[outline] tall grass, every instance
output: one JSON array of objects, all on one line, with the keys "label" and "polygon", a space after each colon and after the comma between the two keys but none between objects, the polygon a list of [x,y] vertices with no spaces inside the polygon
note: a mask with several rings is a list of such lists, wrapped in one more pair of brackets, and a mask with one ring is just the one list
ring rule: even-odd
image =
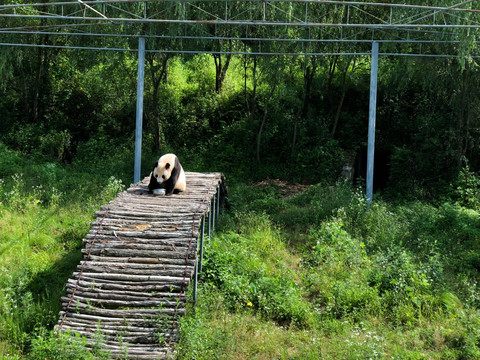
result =
[{"label": "tall grass", "polygon": [[0,180],[0,356],[18,357],[30,352],[37,337],[52,329],[57,320],[60,307],[60,298],[64,293],[64,285],[81,258],[82,237],[88,232],[93,213],[100,205],[107,202],[123,189],[121,182],[113,178],[101,181],[95,176],[89,176],[85,173],[77,179],[78,183],[72,182],[71,173],[53,163],[34,165],[37,171],[34,175],[28,162],[17,154],[4,149],[1,153],[3,174],[11,173]]},{"label": "tall grass", "polygon": [[222,218],[223,227],[207,244],[198,305],[182,322],[182,335],[178,358],[217,359],[369,359],[477,359],[480,355],[480,334],[478,327],[480,318],[477,256],[480,237],[480,217],[477,211],[463,207],[454,201],[438,206],[417,202],[397,204],[376,200],[367,212],[363,196],[348,184],[332,186],[317,185],[293,198],[285,198],[273,184],[260,187],[236,186],[231,197],[234,210]]},{"label": "tall grass", "polygon": [[[282,189],[273,184],[260,186],[230,184],[231,210],[223,214],[214,236],[206,240],[203,271],[200,275],[198,301],[195,308],[191,305],[181,323],[181,340],[177,347],[177,359],[480,359],[480,288],[478,283],[480,267],[480,218],[476,199],[468,199],[477,183],[476,175],[469,172],[462,175],[461,188],[452,189],[452,198],[437,206],[418,201],[395,203],[377,199],[367,212],[363,195],[349,184],[315,185],[293,197],[286,197]],[[88,231],[93,212],[124,188],[121,182],[74,166],[68,169],[52,163],[31,164],[29,160],[0,146],[2,176],[0,185],[0,356],[19,359],[108,359],[109,353],[84,351],[81,337],[56,337],[51,331],[57,320],[64,284],[80,260],[81,239]]]}]

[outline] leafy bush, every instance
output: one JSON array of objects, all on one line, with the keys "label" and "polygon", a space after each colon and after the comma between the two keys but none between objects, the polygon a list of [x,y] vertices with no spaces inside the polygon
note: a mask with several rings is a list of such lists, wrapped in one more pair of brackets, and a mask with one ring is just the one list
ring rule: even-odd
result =
[{"label": "leafy bush", "polygon": [[6,350],[0,345],[0,357],[5,353],[28,352],[40,333],[49,348],[49,356],[39,351],[34,357],[38,358],[77,358],[65,349],[64,357],[53,346],[54,339],[46,338],[44,331],[53,327],[57,320],[60,304],[58,300],[64,292],[64,284],[81,258],[80,248],[82,244],[81,240],[88,231],[93,212],[102,204],[106,203],[124,189],[122,182],[114,177],[106,180],[84,173],[80,176],[74,176],[58,163],[36,163],[32,165],[26,161],[18,161],[21,172],[9,174],[10,171],[17,170],[12,160],[23,159],[20,155],[5,149],[0,149],[7,172],[0,182],[0,344],[8,344]]},{"label": "leafy bush", "polygon": [[346,317],[362,318],[365,314],[378,312],[380,303],[377,289],[369,285],[367,277],[368,272],[371,267],[371,263],[365,251],[365,244],[351,237],[343,228],[343,224],[338,221],[324,222],[319,229],[313,231],[311,236],[317,241],[311,253],[304,258],[303,265],[309,270],[305,277],[306,282],[310,291],[310,297],[314,298],[318,313],[325,317],[333,316],[337,318]]},{"label": "leafy bush", "polygon": [[455,192],[457,204],[475,210],[480,211],[480,176],[472,171],[467,166],[462,169],[459,175],[456,184]]},{"label": "leafy bush", "polygon": [[359,190],[352,187],[350,182],[347,181],[337,182],[334,187],[323,183],[310,186],[307,190],[289,201],[294,205],[302,207],[303,206],[308,207],[314,217],[311,224],[318,224],[322,221],[337,215],[339,211],[345,213],[339,216],[345,215],[346,220],[350,221],[353,220],[366,210],[366,204],[364,195]]},{"label": "leafy bush", "polygon": [[110,359],[111,357],[108,353],[99,349],[90,351],[85,348],[87,344],[85,339],[76,334],[74,335],[69,332],[61,332],[57,333],[52,331],[48,332],[43,329],[38,332],[32,341],[31,350],[28,355],[28,359],[35,360],[42,360],[46,359],[55,360],[79,360]]},{"label": "leafy bush", "polygon": [[409,253],[399,247],[392,246],[387,252],[378,254],[375,258],[375,262],[372,270],[369,275],[369,281],[371,285],[377,288],[382,299],[383,306],[385,306],[389,315],[394,322],[411,325],[415,324],[416,320],[424,316],[429,316],[434,312],[433,305],[433,276],[430,272],[431,268],[427,265],[415,264]]},{"label": "leafy bush", "polygon": [[66,130],[62,131],[57,131],[51,130],[50,132],[40,138],[41,143],[40,150],[51,159],[57,159],[58,161],[62,161],[66,160],[68,153],[72,153],[72,137],[70,133]]},{"label": "leafy bush", "polygon": [[295,281],[294,275],[289,269],[286,263],[293,260],[286,250],[280,238],[279,233],[265,214],[245,213],[236,215],[237,233],[226,232],[212,239],[205,252],[205,264],[204,268],[206,280],[217,287],[224,294],[226,305],[231,309],[248,305],[254,307],[264,316],[282,323],[293,323],[299,326],[304,326],[308,322],[309,307],[302,297],[302,291]]}]

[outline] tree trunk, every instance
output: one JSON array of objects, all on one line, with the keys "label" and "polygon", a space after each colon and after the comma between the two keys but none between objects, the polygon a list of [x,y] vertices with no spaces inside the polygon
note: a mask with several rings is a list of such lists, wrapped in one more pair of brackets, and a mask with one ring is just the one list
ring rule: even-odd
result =
[{"label": "tree trunk", "polygon": [[257,91],[257,58],[254,54],[253,59],[252,79],[253,83],[252,100],[249,116],[249,122],[250,126],[253,126],[253,122],[255,117],[256,107],[257,97],[256,99]]},{"label": "tree trunk", "polygon": [[256,153],[256,157],[257,163],[260,163],[260,154],[261,138],[266,120],[268,108],[268,99],[265,104],[263,117],[262,120],[259,131],[257,135]]},{"label": "tree trunk", "polygon": [[166,81],[167,71],[167,66],[169,55],[167,54],[161,56],[160,65],[155,65],[155,54],[150,54],[152,55],[147,55],[147,61],[149,65],[153,89],[152,99],[153,113],[154,118],[152,122],[152,126],[155,137],[154,150],[157,154],[161,148],[162,144],[162,125],[158,109],[159,105],[159,87],[163,79]]},{"label": "tree trunk", "polygon": [[266,99],[265,103],[263,116],[259,131],[257,135],[256,153],[256,157],[257,163],[260,163],[260,155],[261,139],[264,127],[266,122],[268,110],[268,105],[271,99],[272,98],[277,85],[277,76],[275,76],[275,81],[272,87],[271,86],[271,91],[269,95]]},{"label": "tree trunk", "polygon": [[[215,65],[216,70],[215,89],[217,93],[220,93],[225,79],[226,75],[232,56],[232,54],[227,54],[225,64],[222,63],[222,55],[218,54],[213,54]],[[220,40],[220,48],[222,48],[223,42],[224,41]],[[231,41],[228,42],[231,43]]]},{"label": "tree trunk", "polygon": [[338,124],[345,97],[347,88],[346,83],[346,79],[349,67],[353,59],[352,71],[352,73],[355,66],[355,60],[352,56],[352,58],[350,58],[343,72],[342,77],[342,90],[339,103],[338,104],[332,127],[331,133],[331,137],[334,138]]},{"label": "tree trunk", "polygon": [[[48,64],[48,49],[41,47],[38,48],[35,78],[35,84],[34,82],[31,119],[33,123],[37,123],[39,115],[40,99],[41,92],[42,87],[46,87],[44,82],[46,78],[45,76],[46,68]],[[42,42],[44,44],[48,43],[46,34]]]},{"label": "tree trunk", "polygon": [[307,117],[311,90],[311,86],[316,72],[317,66],[315,57],[313,57],[311,66],[306,66],[304,73],[304,89],[303,93],[302,106],[299,115],[295,118],[294,123],[294,127],[292,140],[291,153],[292,158],[295,152],[297,139],[297,135],[298,119]]},{"label": "tree trunk", "polygon": [[462,81],[460,95],[459,106],[457,120],[457,130],[458,134],[457,147],[457,165],[460,169],[462,166],[462,160],[465,156],[468,145],[468,126],[470,114],[471,101],[469,101],[470,87],[470,73],[468,67],[462,71]]},{"label": "tree trunk", "polygon": [[334,55],[331,59],[330,57],[329,72],[329,76],[327,84],[327,91],[330,92],[333,79],[338,61],[339,56],[338,55]]}]

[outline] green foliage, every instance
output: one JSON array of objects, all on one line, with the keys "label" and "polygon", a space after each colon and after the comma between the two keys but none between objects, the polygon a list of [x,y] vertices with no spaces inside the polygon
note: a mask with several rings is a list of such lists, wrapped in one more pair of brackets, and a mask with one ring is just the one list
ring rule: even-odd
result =
[{"label": "green foliage", "polygon": [[111,357],[108,353],[98,349],[90,351],[85,348],[86,344],[86,340],[77,334],[72,334],[69,332],[62,332],[56,333],[52,331],[48,332],[42,328],[32,341],[31,346],[31,350],[28,355],[28,359],[35,360],[42,360],[46,359],[57,360],[79,360],[110,359]]},{"label": "green foliage", "polygon": [[0,144],[0,156],[5,176],[0,179],[0,344],[7,344],[6,348],[0,347],[0,355],[32,352],[33,358],[71,359],[78,358],[93,359],[94,356],[79,357],[82,347],[80,342],[69,344],[69,340],[60,339],[58,348],[52,345],[58,340],[52,335],[47,336],[46,331],[56,325],[60,304],[58,300],[64,293],[64,284],[81,258],[82,239],[88,231],[93,212],[116,196],[124,187],[121,181],[113,177],[105,180],[87,173],[74,177],[63,167],[55,163],[34,163]]},{"label": "green foliage", "polygon": [[[231,212],[222,218],[223,226],[206,244],[204,268],[199,289],[199,306],[182,320],[179,358],[292,359],[363,359],[367,358],[470,359],[479,358],[480,250],[478,135],[478,69],[469,62],[460,69],[455,61],[384,59],[379,84],[377,143],[391,152],[389,186],[384,193],[389,203],[378,197],[367,211],[363,192],[337,180],[341,167],[365,143],[369,63],[357,58],[357,67],[347,74],[344,90],[341,79],[344,60],[333,57],[286,59],[233,58],[221,93],[215,93],[215,69],[211,55],[169,57],[164,76],[160,79],[158,57],[146,66],[143,176],[162,152],[177,152],[186,170],[225,172],[230,190]],[[80,258],[81,239],[87,231],[92,213],[111,199],[131,181],[134,136],[136,55],[127,53],[97,54],[45,51],[49,62],[42,62],[34,51],[15,49],[0,65],[1,90],[0,162],[0,356],[63,359],[107,358],[108,354],[85,352],[81,338],[58,337],[50,331],[56,322],[63,285]],[[266,178],[315,184],[294,198],[277,185],[256,183]],[[264,119],[258,161],[255,145]],[[337,109],[340,115],[335,135],[331,131]],[[339,95],[346,90],[343,107],[338,110]],[[39,80],[35,71],[39,65],[44,73]]]},{"label": "green foliage", "polygon": [[[246,333],[250,334],[252,326],[262,334],[261,326],[250,316],[259,314],[265,327],[270,319],[282,326],[289,315],[291,342],[279,345],[275,354],[292,358],[335,358],[458,358],[475,359],[480,351],[477,332],[472,330],[478,320],[479,290],[475,255],[480,234],[480,222],[477,212],[461,207],[447,204],[437,207],[420,202],[396,204],[375,200],[367,212],[364,197],[346,183],[334,187],[317,185],[293,198],[283,198],[280,189],[273,185],[251,187],[238,185],[231,190],[232,207],[241,211],[223,217],[221,232],[206,246],[204,282],[200,291],[200,304],[194,316],[185,318],[186,334],[180,345],[180,358],[202,357],[195,349],[214,358],[217,349],[222,358],[251,358],[253,351],[256,358],[272,358],[272,352],[267,346],[258,351],[257,336],[247,336],[250,345],[242,343]],[[302,309],[302,302],[308,312],[303,318],[288,309],[291,304]],[[276,238],[283,244],[294,244],[286,238],[298,235],[295,251],[284,245],[278,248]],[[282,285],[291,280],[295,282],[294,292]],[[278,341],[279,334],[271,332],[270,341]],[[297,304],[295,292],[301,293],[301,302]],[[308,336],[304,339],[299,328],[307,330]],[[291,343],[301,342],[303,351]],[[303,228],[303,237],[296,233]],[[255,213],[255,206],[262,210]]]},{"label": "green foliage", "polygon": [[288,324],[292,323],[298,326],[305,326],[309,320],[309,305],[302,299],[302,292],[296,283],[294,275],[288,268],[288,262],[293,260],[286,250],[279,236],[279,231],[275,229],[266,215],[250,213],[236,215],[235,220],[239,232],[227,232],[213,239],[207,248],[205,254],[205,272],[207,281],[218,288],[225,295],[225,302],[229,309],[248,306],[258,309],[259,313],[282,324]]},{"label": "green foliage", "polygon": [[343,224],[338,221],[324,222],[320,229],[313,230],[311,235],[316,242],[311,253],[304,258],[304,265],[308,270],[305,280],[308,285],[311,297],[315,298],[316,310],[322,316],[340,318],[346,317],[355,319],[362,318],[367,314],[376,314],[380,309],[380,298],[376,287],[369,284],[368,277],[372,264],[365,251],[365,244],[351,237],[343,228]]},{"label": "green foliage", "polygon": [[457,203],[462,206],[475,210],[480,211],[480,177],[477,173],[472,172],[468,166],[467,166],[462,169],[459,175],[456,184],[455,194],[457,199]]}]

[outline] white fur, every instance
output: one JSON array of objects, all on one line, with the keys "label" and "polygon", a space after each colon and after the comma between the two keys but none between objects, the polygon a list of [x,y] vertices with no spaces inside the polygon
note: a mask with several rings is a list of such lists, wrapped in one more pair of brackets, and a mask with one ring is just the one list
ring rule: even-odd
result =
[{"label": "white fur", "polygon": [[[160,183],[167,181],[169,179],[174,168],[177,157],[175,154],[169,153],[171,154],[166,154],[160,157],[158,161],[158,166],[154,168],[153,175],[157,180]],[[183,171],[183,167],[180,172],[179,176],[174,188],[179,191],[186,191],[186,178],[184,170]],[[166,166],[167,164],[171,164],[167,170]]]}]

